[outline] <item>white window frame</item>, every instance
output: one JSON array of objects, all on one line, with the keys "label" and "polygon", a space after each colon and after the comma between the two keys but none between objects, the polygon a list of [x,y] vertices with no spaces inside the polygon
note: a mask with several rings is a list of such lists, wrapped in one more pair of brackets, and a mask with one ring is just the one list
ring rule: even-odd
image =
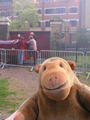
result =
[{"label": "white window frame", "polygon": [[54,9],[65,8],[65,13],[55,13],[58,15],[65,15],[66,13],[66,7],[57,7]]},{"label": "white window frame", "polygon": [[49,9],[54,9],[55,11],[55,8],[45,8],[45,15],[53,15],[53,13],[51,14],[52,13],[46,14],[46,10]]},{"label": "white window frame", "polygon": [[[78,14],[78,6],[72,6],[70,7],[69,8],[69,14],[73,15],[74,14]],[[70,13],[70,8],[77,8],[77,13]]]}]

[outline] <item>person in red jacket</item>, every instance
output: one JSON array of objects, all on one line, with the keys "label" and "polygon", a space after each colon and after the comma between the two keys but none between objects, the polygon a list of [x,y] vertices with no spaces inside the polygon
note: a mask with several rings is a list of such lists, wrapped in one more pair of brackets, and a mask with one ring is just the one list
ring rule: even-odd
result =
[{"label": "person in red jacket", "polygon": [[18,64],[22,65],[23,63],[24,51],[26,42],[23,37],[21,37],[17,44],[18,46],[18,50],[19,48],[18,53]]}]

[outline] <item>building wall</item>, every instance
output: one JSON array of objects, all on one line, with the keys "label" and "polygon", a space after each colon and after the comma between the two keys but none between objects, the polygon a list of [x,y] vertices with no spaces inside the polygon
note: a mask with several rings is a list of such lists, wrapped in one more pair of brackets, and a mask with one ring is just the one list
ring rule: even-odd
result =
[{"label": "building wall", "polygon": [[[46,2],[44,1],[43,5],[44,3],[44,13],[42,10],[42,2],[40,3],[39,4],[37,8],[37,9],[41,9],[42,13],[41,11],[42,15],[41,13],[41,23],[44,24],[45,27],[45,22],[50,20],[52,18],[50,17],[57,16],[61,16],[64,21],[65,19],[65,28],[69,30],[70,26],[71,28],[70,24],[70,20],[76,20],[77,21],[77,25],[76,28],[79,28],[79,15],[80,13],[79,8],[80,2],[76,0],[62,0],[56,1],[58,0],[54,1],[56,0],[50,2]],[[59,8],[65,8],[65,13],[58,13],[57,15],[56,9],[58,9]],[[77,7],[77,13],[70,13],[70,7]],[[54,13],[50,14],[46,14],[46,10],[48,9],[54,9]],[[42,14],[44,14],[44,19],[43,21]],[[46,31],[46,28],[45,29]]]},{"label": "building wall", "polygon": [[80,17],[79,18],[80,22],[80,26],[78,27],[83,28],[85,28],[85,12],[86,4],[86,0],[80,0],[80,9],[79,7],[80,11]]},{"label": "building wall", "polygon": [[[47,0],[48,1],[50,2],[46,2],[46,0],[42,0],[44,2],[39,2],[39,6],[38,4],[37,9],[40,9],[41,10],[41,14],[39,15],[41,15],[41,19],[40,20],[41,26],[36,29],[38,31],[45,31],[50,30],[50,26],[46,26],[46,21],[47,21],[49,22],[51,18],[51,17],[56,16],[61,16],[64,21],[65,21],[65,29],[68,29],[69,31],[69,27],[71,30],[70,26],[71,28],[70,24],[70,20],[75,20],[77,21],[77,25],[76,28],[80,27],[79,26],[79,6],[80,4],[78,0],[55,0],[51,1]],[[10,19],[17,19],[17,16],[12,17],[13,10],[12,6],[12,2],[7,2],[9,3],[8,4],[10,3],[10,5],[4,6],[3,7],[2,3],[4,4],[2,1],[0,4],[0,10],[1,14],[3,14],[2,11],[4,12],[5,10],[6,14],[9,12],[10,12],[8,16]],[[77,13],[70,13],[70,7],[77,7]],[[60,8],[65,8],[65,13],[57,13],[57,9]],[[48,9],[54,9],[54,13],[47,14],[46,11]],[[35,28],[31,27],[30,30],[35,30]],[[36,2],[36,1],[37,0],[33,1]]]},{"label": "building wall", "polygon": [[10,0],[6,1],[6,2],[2,0],[0,3],[0,16],[8,16],[11,20],[12,18],[13,9],[12,6],[12,0]]},{"label": "building wall", "polygon": [[[70,39],[70,35],[73,33],[79,28],[80,24],[80,1],[78,0],[55,0],[51,1],[47,0],[47,1],[49,1],[50,2],[46,2],[46,0],[45,0],[42,1],[44,2],[39,2],[39,4],[37,8],[37,9],[41,10],[41,15],[40,13],[41,17],[40,21],[41,23],[41,31],[46,30],[44,31],[51,30],[51,25],[50,27],[46,27],[46,21],[50,21],[51,18],[55,16],[58,17],[56,16],[61,16],[64,21],[64,28],[63,30],[65,34],[65,38],[64,40],[66,45],[68,45],[74,42]],[[70,9],[74,7],[77,8],[77,12],[73,13],[70,13]],[[56,12],[60,9],[58,8],[62,9],[60,8],[64,8],[65,10],[65,12],[59,13]],[[48,9],[50,9],[53,11],[49,14],[46,13]],[[76,22],[76,25],[74,25],[75,23],[73,25],[73,22]],[[44,9],[41,7],[44,6]],[[44,27],[44,28],[42,27],[43,25]],[[71,23],[72,21],[72,25]]]},{"label": "building wall", "polygon": [[86,0],[85,5],[86,6],[85,9],[85,27],[88,29],[90,29],[90,0]]},{"label": "building wall", "polygon": [[[33,31],[51,31],[51,27],[47,23],[47,28],[46,26],[46,22],[49,23],[51,18],[55,16],[61,16],[64,21],[64,27],[63,31],[65,34],[65,40],[64,40],[66,44],[67,45],[71,44],[73,41],[69,38],[71,38],[70,35],[78,29],[78,28],[86,26],[88,27],[90,23],[89,22],[89,14],[88,16],[87,10],[88,12],[88,10],[87,8],[85,12],[85,6],[83,5],[88,5],[88,7],[89,9],[89,2],[90,0],[86,0],[86,4],[84,4],[85,2],[85,0],[51,0],[53,1],[47,0],[42,0],[42,2],[39,2],[39,4],[36,9],[39,10],[41,10],[41,17],[39,22],[41,23],[39,27],[36,28],[30,27],[30,29],[28,30]],[[7,11],[10,10],[12,11],[10,12],[13,13],[12,5],[8,5],[7,7],[3,6],[0,6],[0,11],[5,10]],[[70,13],[70,8],[74,8],[73,7],[77,8],[77,12],[73,13]],[[59,8],[65,8],[65,12],[59,13],[56,12],[59,11]],[[48,9],[54,9],[52,10],[54,11],[49,14],[46,13],[46,10],[48,13]],[[12,13],[10,17],[9,15],[8,17],[12,19],[16,19],[17,19],[17,16],[14,16],[14,18],[12,16]],[[41,1],[39,0],[35,0],[34,2]],[[87,13],[86,15],[85,13],[86,13]]]}]

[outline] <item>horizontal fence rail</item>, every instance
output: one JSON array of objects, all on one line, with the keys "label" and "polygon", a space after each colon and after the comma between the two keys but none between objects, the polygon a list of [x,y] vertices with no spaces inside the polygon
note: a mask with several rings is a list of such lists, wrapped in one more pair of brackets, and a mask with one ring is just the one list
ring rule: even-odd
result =
[{"label": "horizontal fence rail", "polygon": [[76,65],[76,67],[75,71],[80,72],[82,71],[83,73],[84,69],[84,53],[83,52],[75,51],[60,51],[46,50],[41,50],[40,53],[40,63],[41,63],[46,59],[50,58],[51,57],[60,57],[66,59],[68,61],[74,61]]},{"label": "horizontal fence rail", "polygon": [[86,79],[88,79],[90,75],[90,52],[89,50],[86,54],[86,72],[88,75]]},{"label": "horizontal fence rail", "polygon": [[86,54],[86,72],[90,72],[90,52],[89,50]]},{"label": "horizontal fence rail", "polygon": [[[3,68],[5,65],[10,66],[16,66],[29,67],[33,67],[36,65],[34,64],[38,64],[39,60],[38,56],[39,58],[39,54],[38,51],[30,50],[24,50],[10,49],[0,49],[0,62],[2,66],[3,64]],[[34,59],[36,62],[36,63],[34,63]]]},{"label": "horizontal fence rail", "polygon": [[[87,52],[86,55],[82,52],[80,51],[64,51],[48,50],[41,50],[40,52],[32,50],[26,50],[10,49],[0,49],[0,65],[3,69],[5,65],[10,66],[14,66],[29,67],[31,68],[31,72],[32,71],[35,65],[34,62],[34,60],[36,60],[36,64],[37,64],[41,63],[40,64],[47,59],[53,57],[60,57],[66,59],[68,61],[74,61],[76,65],[75,71],[76,73],[79,72],[84,72],[84,71],[88,74],[87,78],[87,80],[90,74],[90,51]],[[22,53],[23,55],[23,63],[19,63],[19,61],[20,57],[19,57]]]},{"label": "horizontal fence rail", "polygon": [[2,69],[3,67],[6,63],[6,50],[4,49],[0,49],[0,63],[1,65],[0,66],[2,66]]}]

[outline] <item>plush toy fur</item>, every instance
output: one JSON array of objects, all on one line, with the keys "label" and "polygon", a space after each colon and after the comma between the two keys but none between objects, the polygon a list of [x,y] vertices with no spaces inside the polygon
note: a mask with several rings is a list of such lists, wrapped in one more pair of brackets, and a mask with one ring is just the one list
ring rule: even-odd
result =
[{"label": "plush toy fur", "polygon": [[70,61],[68,62],[65,60],[61,58],[54,57],[54,58],[47,59],[44,63],[35,67],[35,71],[38,73],[39,71],[39,88],[37,93],[23,103],[18,111],[14,120],[90,120],[90,87],[87,86],[79,82],[78,78],[76,76],[73,71],[75,67],[75,66],[74,62]]}]

